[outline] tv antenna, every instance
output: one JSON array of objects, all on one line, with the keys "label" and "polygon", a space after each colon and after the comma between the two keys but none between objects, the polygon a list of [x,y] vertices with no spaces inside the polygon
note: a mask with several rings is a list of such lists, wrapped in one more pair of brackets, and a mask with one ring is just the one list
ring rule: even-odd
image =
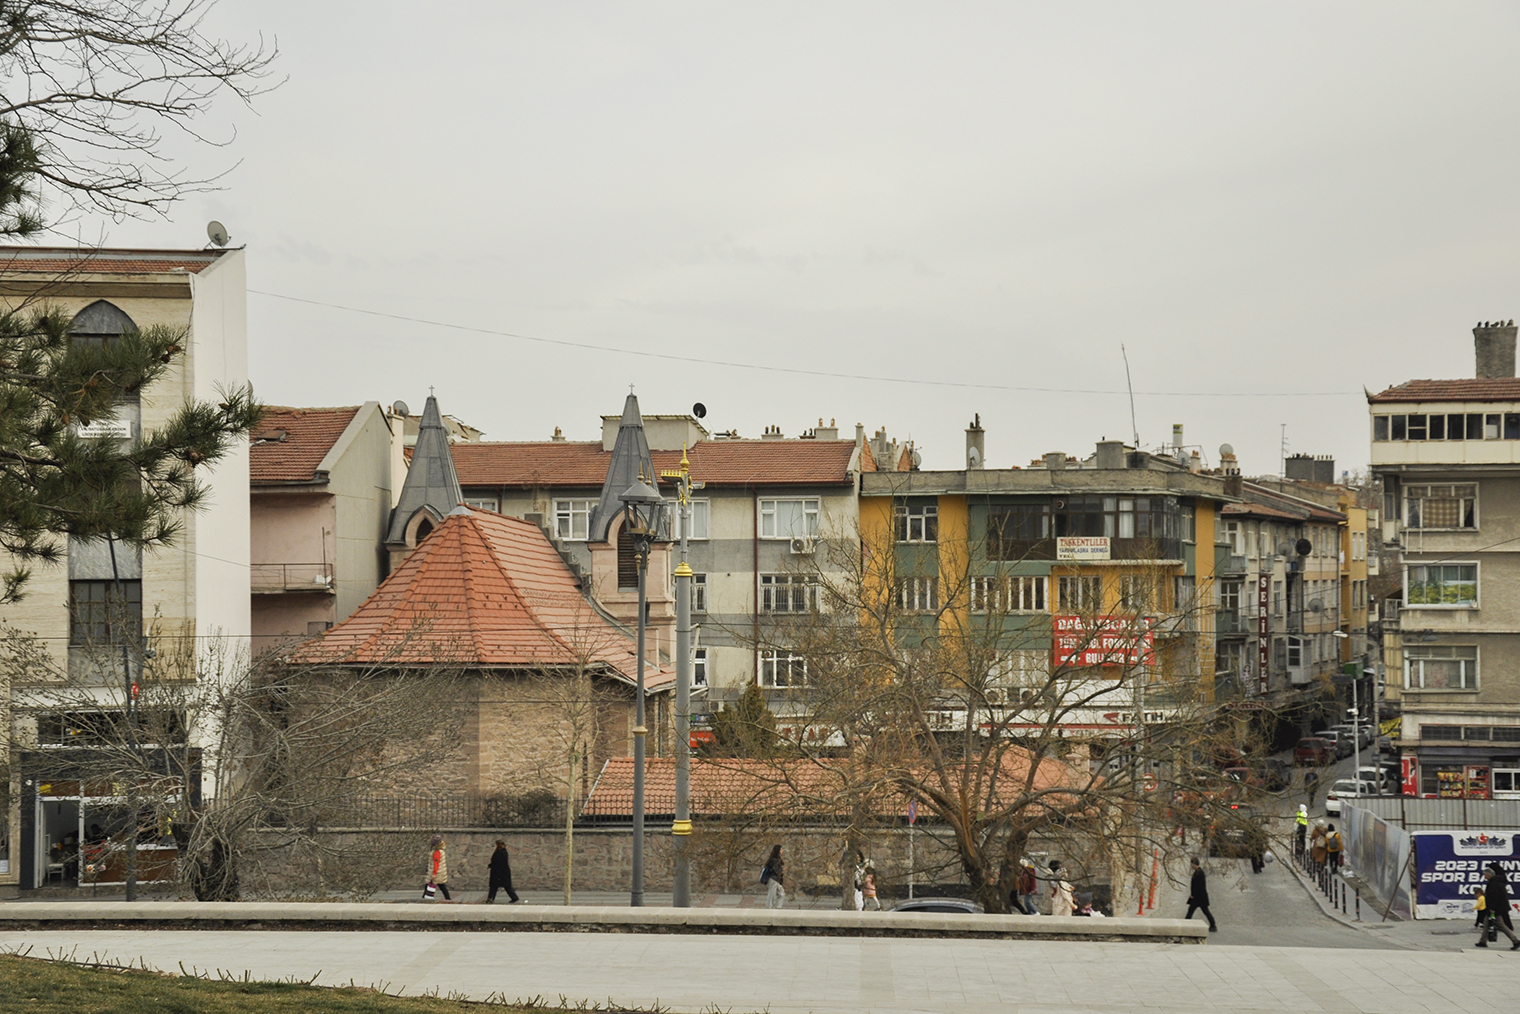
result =
[{"label": "tv antenna", "polygon": [[1136,421],[1133,389],[1125,346],[1121,342],[1121,353],[1123,357],[1126,371],[1126,380],[1132,419],[1133,445],[1138,451],[1139,447],[1138,427]]}]

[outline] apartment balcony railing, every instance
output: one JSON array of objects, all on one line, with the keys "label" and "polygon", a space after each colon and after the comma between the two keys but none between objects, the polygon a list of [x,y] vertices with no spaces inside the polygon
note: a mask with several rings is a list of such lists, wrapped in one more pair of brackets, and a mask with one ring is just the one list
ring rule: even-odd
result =
[{"label": "apartment balcony railing", "polygon": [[1249,618],[1243,610],[1226,609],[1217,611],[1215,621],[1216,636],[1238,636],[1250,633],[1250,623]]},{"label": "apartment balcony railing", "polygon": [[256,563],[251,565],[251,593],[256,594],[316,593],[331,594],[335,589],[335,577],[333,564],[327,563]]}]

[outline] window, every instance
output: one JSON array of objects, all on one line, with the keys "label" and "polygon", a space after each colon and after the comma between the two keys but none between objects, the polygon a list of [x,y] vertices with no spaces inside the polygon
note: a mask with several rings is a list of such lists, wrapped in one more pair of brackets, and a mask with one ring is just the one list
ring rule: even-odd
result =
[{"label": "window", "polygon": [[1241,606],[1243,587],[1243,583],[1236,581],[1228,581],[1219,583],[1219,606],[1222,611],[1231,612],[1238,612]]},{"label": "window", "polygon": [[708,608],[707,601],[707,573],[696,573],[692,575],[691,592],[691,609],[693,613],[706,613]]},{"label": "window", "polygon": [[794,498],[790,499],[764,499],[760,500],[761,526],[761,539],[817,538],[819,529],[819,500],[815,498]]},{"label": "window", "polygon": [[703,687],[708,686],[708,650],[704,648],[698,648],[693,651],[692,682],[693,687]]},{"label": "window", "polygon": [[617,551],[617,572],[619,589],[634,589],[638,587],[639,567],[638,555],[633,538],[626,525],[621,525],[618,530],[616,547]]},{"label": "window", "polygon": [[1127,611],[1135,611],[1154,610],[1157,605],[1154,600],[1154,583],[1148,576],[1134,575],[1120,575],[1120,608]]},{"label": "window", "polygon": [[1101,576],[1063,576],[1058,579],[1058,606],[1062,612],[1094,612],[1102,609],[1101,586]]},{"label": "window", "polygon": [[1373,441],[1387,441],[1389,438],[1389,416],[1375,416],[1373,419]]},{"label": "window", "polygon": [[70,626],[70,643],[74,645],[95,644],[130,644],[140,639],[142,619],[142,586],[140,580],[123,580],[119,582],[111,580],[77,580],[69,582]]},{"label": "window", "polygon": [[1432,564],[1428,565],[1410,565],[1407,569],[1405,602],[1408,607],[1431,607],[1476,608],[1478,603],[1477,564]]},{"label": "window", "polygon": [[785,688],[805,686],[807,682],[807,669],[805,657],[788,652],[776,650],[763,650],[760,655],[759,680],[762,686],[772,688]]},{"label": "window", "polygon": [[1405,645],[1405,688],[1415,690],[1477,690],[1477,665],[1478,655],[1476,646],[1447,646]]},{"label": "window", "polygon": [[937,528],[938,510],[937,503],[910,503],[898,503],[894,507],[894,524],[896,541],[902,543],[933,543],[937,541]]},{"label": "window", "polygon": [[1455,484],[1451,485],[1413,485],[1405,487],[1405,514],[1407,527],[1414,529],[1476,529],[1476,484]]},{"label": "window", "polygon": [[1174,593],[1173,604],[1175,612],[1181,615],[1182,629],[1189,630],[1196,630],[1197,599],[1195,578],[1191,576],[1179,576],[1174,579]]},{"label": "window", "polygon": [[1272,585],[1272,608],[1273,614],[1279,616],[1283,615],[1284,610],[1283,595],[1283,582],[1280,580],[1273,580]]},{"label": "window", "polygon": [[1499,414],[1489,414],[1484,417],[1484,422],[1483,439],[1500,439],[1502,418]]},{"label": "window", "polygon": [[1047,503],[1026,503],[992,508],[988,514],[987,555],[992,560],[1017,560],[1030,553],[1036,544],[1049,540],[1052,536],[1052,523],[1051,506]]},{"label": "window", "polygon": [[905,612],[935,612],[938,608],[938,577],[912,577],[899,580],[899,605]]},{"label": "window", "polygon": [[553,504],[557,537],[563,541],[583,541],[587,539],[589,514],[597,501],[580,499],[582,500],[555,500]]},{"label": "window", "polygon": [[1446,725],[1420,724],[1420,737],[1427,740],[1458,741],[1462,740],[1462,725]]},{"label": "window", "polygon": [[[709,539],[710,501],[706,499],[693,499],[688,506],[691,516],[691,530],[688,536],[688,540],[705,540]],[[669,512],[672,518],[672,538],[676,541],[681,540],[682,532],[681,512],[678,504],[673,504]]]},{"label": "window", "polygon": [[1230,547],[1230,552],[1234,555],[1241,555],[1245,553],[1241,521],[1224,521],[1222,527],[1219,542]]},{"label": "window", "polygon": [[1301,668],[1304,663],[1303,638],[1291,636],[1286,639],[1286,664],[1289,669]]},{"label": "window", "polygon": [[465,505],[469,507],[493,511],[498,511],[498,501],[496,497],[480,498],[472,498],[468,497],[463,500]]},{"label": "window", "polygon": [[971,610],[978,613],[995,612],[1042,612],[1046,610],[1047,577],[1039,576],[985,576],[971,578]]},{"label": "window", "polygon": [[816,579],[808,575],[764,574],[761,578],[761,612],[774,614],[814,612],[817,608],[818,586]]}]

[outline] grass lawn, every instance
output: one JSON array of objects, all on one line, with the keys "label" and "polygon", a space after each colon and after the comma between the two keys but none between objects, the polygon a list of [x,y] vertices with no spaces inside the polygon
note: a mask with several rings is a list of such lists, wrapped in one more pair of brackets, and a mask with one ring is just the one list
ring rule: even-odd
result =
[{"label": "grass lawn", "polygon": [[258,1012],[264,1014],[453,1014],[489,1012],[507,1014],[546,1014],[543,1007],[477,1003],[428,997],[393,997],[367,989],[319,987],[285,983],[229,982],[135,970],[98,969],[34,958],[0,955],[0,1010],[9,1014],[221,1014],[225,1012]]}]

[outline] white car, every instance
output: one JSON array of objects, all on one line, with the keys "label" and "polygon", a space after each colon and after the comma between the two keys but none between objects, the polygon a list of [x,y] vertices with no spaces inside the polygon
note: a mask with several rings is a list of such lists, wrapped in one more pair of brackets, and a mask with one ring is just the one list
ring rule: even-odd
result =
[{"label": "white car", "polygon": [[1352,799],[1362,796],[1375,796],[1379,794],[1377,786],[1374,782],[1354,779],[1341,779],[1334,782],[1326,796],[1325,808],[1327,815],[1340,816],[1342,807],[1341,801],[1348,798]]},{"label": "white car", "polygon": [[1376,785],[1380,794],[1387,794],[1390,787],[1389,773],[1380,767],[1364,766],[1357,769],[1356,777]]}]

